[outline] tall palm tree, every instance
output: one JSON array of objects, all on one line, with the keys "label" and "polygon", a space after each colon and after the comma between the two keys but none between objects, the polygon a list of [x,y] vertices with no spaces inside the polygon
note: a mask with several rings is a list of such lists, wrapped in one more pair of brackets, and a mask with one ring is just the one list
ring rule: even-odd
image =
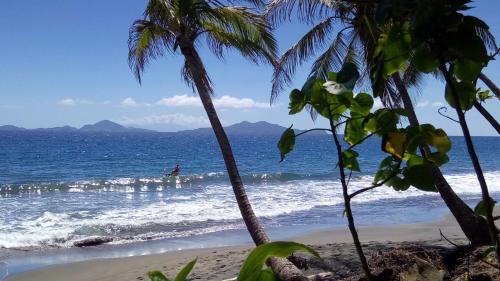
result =
[{"label": "tall palm tree", "polygon": [[[314,56],[320,50],[324,50],[314,61],[310,75],[325,78],[328,71],[341,68],[346,60],[358,64],[365,76],[361,81],[366,81],[358,87],[366,87],[371,67],[371,58],[375,48],[378,32],[375,28],[374,15],[374,4],[369,1],[354,1],[310,0],[306,1],[284,0],[274,0],[269,3],[266,13],[270,21],[277,22],[288,19],[293,11],[297,11],[299,20],[309,23],[320,21],[314,26],[295,44],[288,50],[284,54],[278,62],[278,66],[273,76],[272,100],[290,83],[297,67],[308,59]],[[434,168],[433,175],[436,187],[442,198],[456,219],[467,238],[474,244],[487,244],[490,240],[486,221],[475,213],[453,190],[444,177],[439,168]],[[408,114],[410,126],[420,126],[407,88],[413,87],[418,89],[422,80],[422,74],[415,69],[410,60],[404,73],[397,73],[385,81],[383,87],[382,102],[387,106],[398,106],[402,103]],[[421,146],[421,152],[424,156],[430,152],[429,146]]]},{"label": "tall palm tree", "polygon": [[[145,67],[150,61],[166,54],[181,54],[185,61],[182,73],[185,82],[197,91],[217,139],[222,154],[237,203],[247,228],[255,244],[259,245],[270,241],[253,210],[244,188],[229,141],[212,102],[211,95],[213,91],[211,81],[200,56],[198,52],[198,48],[204,38],[209,49],[219,58],[223,57],[226,50],[235,50],[251,61],[257,63],[274,63],[276,50],[276,42],[273,36],[272,31],[263,17],[256,14],[249,8],[237,6],[226,6],[217,0],[150,0],[145,10],[143,19],[136,20],[130,28],[129,37],[129,64],[139,82]],[[278,259],[270,259],[273,270],[279,275],[282,280],[305,280],[301,272],[286,260]],[[255,4],[259,4],[260,0],[247,0]]]}]

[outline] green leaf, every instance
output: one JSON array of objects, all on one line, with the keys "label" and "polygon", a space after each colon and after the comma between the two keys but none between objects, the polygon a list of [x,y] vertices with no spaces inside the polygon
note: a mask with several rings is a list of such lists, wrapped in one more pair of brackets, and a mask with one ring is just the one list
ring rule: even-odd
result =
[{"label": "green leaf", "polygon": [[405,179],[401,178],[397,176],[395,176],[386,182],[386,185],[393,188],[394,190],[399,191],[403,191],[407,190],[410,186],[410,183]]},{"label": "green leaf", "polygon": [[361,118],[354,118],[356,119],[351,119],[347,121],[345,128],[344,136],[344,140],[351,145],[352,145],[362,140],[367,134],[364,128],[364,120]]},{"label": "green leaf", "polygon": [[284,161],[285,156],[291,151],[293,150],[295,143],[295,138],[296,138],[294,130],[292,128],[293,125],[284,131],[278,143],[278,147],[281,155],[281,159],[280,162]]},{"label": "green leaf", "polygon": [[485,90],[485,91],[478,90],[477,94],[477,98],[482,102],[487,101],[485,100],[493,98],[493,95],[491,95],[489,90]]},{"label": "green leaf", "polygon": [[389,156],[383,159],[379,165],[379,169],[376,173],[373,182],[375,184],[386,179],[392,174],[394,173],[398,166],[398,163],[393,160],[395,159],[391,156]]},{"label": "green leaf", "polygon": [[373,99],[370,94],[363,93],[359,93],[354,97],[353,102],[350,108],[352,112],[356,112],[361,114],[365,114],[369,113],[372,108],[374,103]]},{"label": "green leaf", "polygon": [[[378,110],[374,113],[375,121],[375,127],[376,129],[371,132],[376,132],[377,135],[381,136],[389,132],[393,132],[397,130],[397,123],[399,122],[399,118],[397,114],[392,110],[385,108],[383,108]],[[367,124],[367,125],[371,127],[371,124]],[[370,120],[369,120],[368,122],[374,122]]]},{"label": "green leaf", "polygon": [[451,150],[452,145],[451,141],[444,130],[440,129],[436,129],[438,130],[433,130],[425,131],[424,133],[426,142],[431,146],[432,146],[438,149],[439,153],[444,154]]},{"label": "green leaf", "polygon": [[164,276],[160,271],[152,271],[147,273],[151,281],[169,281],[169,279]]},{"label": "green leaf", "polygon": [[437,192],[434,182],[432,172],[432,164],[426,162],[422,160],[421,162],[421,157],[412,157],[407,163],[407,167],[403,171],[403,175],[405,176],[405,180],[411,185],[421,190],[426,191],[433,192]]},{"label": "green leaf", "polygon": [[357,66],[352,63],[348,62],[342,66],[341,70],[337,73],[335,82],[342,84],[348,89],[352,90],[360,76],[360,75],[357,69]]},{"label": "green leaf", "polygon": [[428,155],[427,154],[427,159],[432,162],[438,166],[444,165],[445,164],[449,162],[449,157],[445,154],[439,152],[435,152]]},{"label": "green leaf", "polygon": [[277,275],[270,269],[272,268],[267,268],[263,270],[262,270],[259,276],[258,281],[279,281],[279,279]]},{"label": "green leaf", "polygon": [[411,37],[408,31],[409,24],[405,23],[401,25],[397,24],[393,25],[391,29],[387,35],[382,35],[379,40],[379,44],[376,48],[381,48],[383,53],[383,73],[386,78],[398,71],[409,58],[409,45],[411,41]]},{"label": "green leaf", "polygon": [[290,115],[295,114],[301,111],[304,107],[306,103],[305,98],[305,94],[301,91],[297,89],[294,89],[290,94],[289,99],[290,97],[289,109],[290,109],[289,113]]},{"label": "green leaf", "polygon": [[445,93],[445,98],[450,105],[454,108],[460,107],[463,110],[468,110],[472,108],[475,98],[476,90],[474,86],[471,82],[467,81],[463,81],[459,82],[454,82],[454,88],[458,97],[458,104],[455,99],[455,95],[453,92],[452,87],[447,83]]},{"label": "green leaf", "polygon": [[391,154],[399,159],[402,159],[404,155],[406,142],[407,138],[406,133],[400,132],[396,132],[392,133],[388,133],[383,135],[382,142],[382,149],[383,151]]},{"label": "green leaf", "polygon": [[453,72],[458,79],[472,82],[476,81],[478,77],[481,72],[483,67],[482,63],[477,61],[464,58],[461,58],[454,61],[454,63]]},{"label": "green leaf", "polygon": [[413,62],[416,68],[420,71],[425,73],[429,73],[433,71],[437,68],[439,62],[438,60],[430,51],[423,47],[420,47],[416,49],[413,59]]},{"label": "green leaf", "polygon": [[[486,207],[485,201],[483,200],[479,202],[474,209],[474,211],[477,215],[486,216],[488,211]],[[496,201],[494,201],[490,196],[488,199],[492,208],[494,208]]]},{"label": "green leaf", "polygon": [[354,171],[360,172],[360,169],[359,164],[357,160],[357,158],[359,155],[356,151],[352,150],[347,150],[342,152],[343,167],[351,170]]},{"label": "green leaf", "polygon": [[197,258],[187,264],[177,275],[174,280],[175,281],[184,281],[192,270],[197,261]]},{"label": "green leaf", "polygon": [[261,245],[255,248],[250,254],[247,258],[242,267],[237,277],[237,281],[252,281],[259,280],[263,267],[267,259],[272,256],[277,257],[287,257],[296,251],[300,251],[309,253],[319,258],[319,254],[311,248],[305,245],[294,242],[278,241]]}]

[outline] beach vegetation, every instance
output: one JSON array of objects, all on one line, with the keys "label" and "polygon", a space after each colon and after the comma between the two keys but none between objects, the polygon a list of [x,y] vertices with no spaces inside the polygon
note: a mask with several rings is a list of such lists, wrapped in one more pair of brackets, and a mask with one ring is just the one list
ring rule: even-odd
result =
[{"label": "beach vegetation", "polygon": [[[399,191],[407,190],[411,186],[426,191],[436,191],[435,185],[431,171],[435,167],[440,166],[448,162],[447,152],[451,149],[451,142],[443,129],[437,129],[430,124],[423,124],[416,128],[411,126],[404,128],[399,126],[401,116],[406,114],[404,110],[385,108],[373,110],[374,102],[370,94],[362,93],[353,94],[353,88],[360,76],[356,66],[348,61],[338,72],[329,72],[327,81],[316,77],[311,77],[300,90],[295,88],[290,95],[289,114],[296,114],[300,112],[299,108],[309,107],[319,116],[326,118],[330,124],[330,128],[324,130],[331,134],[337,155],[337,164],[344,201],[344,213],[348,221],[348,226],[365,275],[368,280],[374,280],[372,275],[357,232],[351,203],[354,197],[362,193],[384,185],[391,187]],[[380,137],[381,149],[389,155],[382,160],[370,186],[353,191],[349,191],[352,173],[362,171],[358,159],[360,153],[355,148],[371,137]],[[313,130],[295,134],[290,126],[282,135],[278,145],[282,159],[292,151],[296,138]],[[423,157],[417,154],[418,145],[423,143],[434,148],[431,157]],[[344,129],[343,143],[337,131]]]},{"label": "beach vegetation", "polygon": [[[405,49],[411,40],[406,31],[411,27],[407,24],[399,24],[391,28],[395,24],[382,16],[382,12],[398,4],[391,1],[355,1],[333,1],[310,0],[300,4],[290,0],[276,0],[270,2],[265,13],[274,24],[293,19],[309,24],[316,23],[309,31],[281,56],[274,74],[271,96],[272,102],[293,80],[293,76],[297,68],[309,59],[315,58],[308,77],[328,78],[328,73],[334,69],[339,69],[348,61],[358,66],[362,74],[356,86],[363,89],[372,84],[373,94],[388,108],[401,108],[405,110],[405,116],[411,126],[416,128],[420,125],[409,90],[414,88],[418,91],[428,72],[441,77],[436,69],[437,59],[428,56],[429,50],[422,48],[412,51]],[[439,167],[433,167],[431,171],[435,187],[467,237],[475,245],[489,244],[491,240],[486,220],[477,214],[458,196],[445,178]],[[494,38],[484,25],[478,31],[481,39],[490,50],[497,49]],[[469,99],[495,128],[496,119],[481,106],[481,100]],[[430,147],[424,144],[418,144],[421,156],[433,157]],[[483,73],[479,70],[479,76],[490,88],[495,89],[495,84]],[[377,63],[372,57],[378,57],[382,50],[388,60],[382,65]],[[373,75],[378,67],[382,68],[376,73],[385,74],[375,79]],[[464,73],[469,76],[478,74],[476,66],[476,73]],[[409,1],[409,5],[414,5],[416,1]],[[430,6],[435,4],[425,2]]]}]

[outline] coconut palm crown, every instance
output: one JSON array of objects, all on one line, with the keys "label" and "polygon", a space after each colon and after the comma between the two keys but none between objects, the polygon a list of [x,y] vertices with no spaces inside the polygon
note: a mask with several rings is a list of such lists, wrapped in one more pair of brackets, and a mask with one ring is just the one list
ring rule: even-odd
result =
[{"label": "coconut palm crown", "polygon": [[[235,50],[251,61],[257,63],[262,62],[273,63],[276,52],[277,45],[270,28],[263,17],[255,13],[252,8],[237,6],[225,6],[220,1],[214,0],[150,0],[145,10],[143,19],[136,20],[130,29],[129,36],[129,64],[137,79],[141,82],[141,76],[146,66],[150,61],[167,54],[174,55],[183,48],[197,48],[204,40],[208,48],[219,58],[223,58],[226,50],[230,49]],[[209,93],[213,93],[211,81],[204,67],[195,72],[202,74],[203,86]],[[186,63],[182,71],[184,81],[194,87],[194,72],[188,68]],[[248,2],[261,6],[260,1],[256,0]]]}]

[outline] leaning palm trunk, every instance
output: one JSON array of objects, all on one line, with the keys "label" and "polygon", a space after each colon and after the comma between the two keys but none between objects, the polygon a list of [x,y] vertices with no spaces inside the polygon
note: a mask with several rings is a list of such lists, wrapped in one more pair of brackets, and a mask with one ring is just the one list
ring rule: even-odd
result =
[{"label": "leaning palm trunk", "polygon": [[[206,90],[203,72],[204,68],[200,58],[198,54],[191,43],[181,42],[180,45],[181,51],[186,61],[187,68],[190,72],[199,95],[220,147],[236,200],[242,216],[248,230],[255,244],[260,245],[271,241],[266,234],[253,210],[246,193],[237,167],[229,140],[219,119],[208,91]],[[270,263],[273,270],[281,280],[292,281],[300,281],[309,280],[292,263],[285,259],[271,258]]]},{"label": "leaning palm trunk", "polygon": [[494,82],[488,78],[485,74],[481,73],[480,72],[479,78],[482,81],[486,84],[495,95],[496,97],[500,99],[500,89],[496,86]]},{"label": "leaning palm trunk", "polygon": [[[460,227],[468,239],[475,245],[482,245],[489,244],[491,240],[488,234],[488,226],[486,221],[481,217],[476,215],[472,209],[461,199],[457,195],[453,190],[444,177],[440,169],[436,167],[432,171],[435,184],[438,191],[443,200],[457,221]],[[400,76],[397,73],[392,76],[392,78],[399,92],[405,109],[408,115],[410,126],[415,127],[419,126],[419,122],[416,115],[410,96]],[[430,148],[426,145],[421,145],[420,147],[422,155],[426,155],[430,153]]]},{"label": "leaning palm trunk", "polygon": [[[497,132],[499,135],[500,133],[500,125],[496,119],[484,108],[480,102],[475,101],[474,106],[483,116],[492,126]],[[489,79],[485,74],[481,73],[480,74],[479,79],[484,82],[487,86],[495,95],[499,100],[500,98],[500,89],[496,86],[494,82]]]}]

